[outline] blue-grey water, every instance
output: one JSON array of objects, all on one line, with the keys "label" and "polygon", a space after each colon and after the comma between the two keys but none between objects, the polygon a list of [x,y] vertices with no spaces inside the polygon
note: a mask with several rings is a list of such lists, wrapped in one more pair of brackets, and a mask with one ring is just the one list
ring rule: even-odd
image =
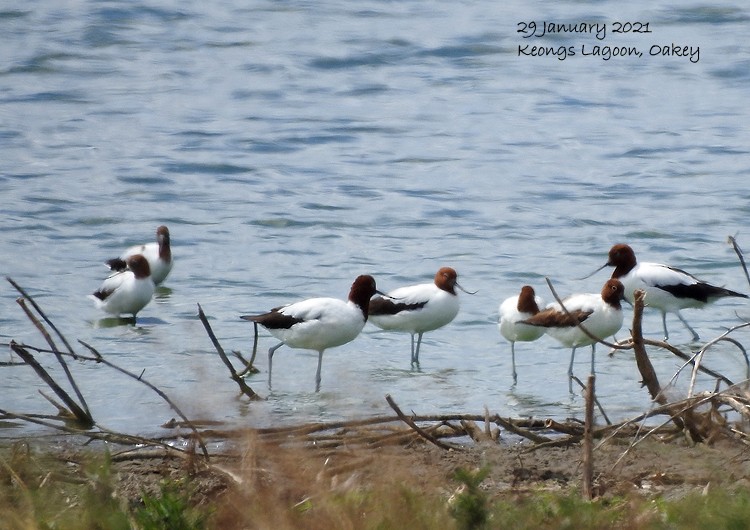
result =
[{"label": "blue-grey water", "polygon": [[[743,2],[495,2],[115,1],[34,2],[0,9],[0,271],[25,287],[70,341],[84,340],[119,365],[140,374],[171,396],[190,416],[254,426],[359,417],[390,412],[384,396],[390,393],[405,411],[477,413],[486,407],[505,416],[581,417],[582,399],[569,394],[565,371],[570,352],[549,338],[517,346],[519,384],[512,385],[509,347],[496,328],[498,304],[528,282],[548,301],[553,299],[543,278],[550,277],[559,293],[598,292],[608,272],[577,280],[603,263],[613,242],[629,242],[643,260],[672,263],[718,285],[750,290],[727,235],[750,249],[750,146],[750,45],[747,40],[750,12]],[[267,400],[250,403],[239,395],[195,314],[200,302],[224,348],[250,353],[253,326],[237,317],[312,296],[345,297],[355,276],[369,272],[383,290],[430,280],[443,265],[453,266],[473,296],[461,294],[462,308],[452,325],[424,336],[420,371],[409,366],[409,337],[367,327],[357,340],[324,354],[321,393],[314,393],[315,353],[281,348],[275,356],[273,390],[266,387],[266,351],[276,340],[262,333],[259,373],[247,382]],[[87,297],[107,275],[103,262],[129,245],[151,240],[159,223],[170,227],[176,264],[171,275],[135,325],[110,326]],[[101,365],[72,362],[71,367],[97,420],[109,428],[151,434],[175,414],[147,388]],[[624,419],[648,409],[649,399],[629,353],[609,357],[599,346],[597,388],[600,400],[612,419]],[[20,412],[55,412],[36,390],[50,392],[28,368],[4,367],[0,408]],[[18,294],[4,279],[0,285],[0,340],[45,344],[15,301]],[[706,341],[750,314],[745,301],[723,300],[704,311],[688,310],[684,314]],[[606,23],[607,33],[523,35],[531,22]],[[744,364],[733,345],[719,344],[706,360],[734,380],[745,379]],[[651,352],[662,381],[668,380],[682,363],[666,352]],[[649,33],[614,34],[615,22],[639,22]],[[673,343],[683,345],[690,337],[674,317],[669,319]],[[648,312],[644,324],[650,337],[661,338],[660,316]],[[588,348],[579,350],[576,374],[588,374]],[[604,57],[625,45],[643,55]],[[649,54],[672,44],[686,56]],[[678,379],[675,396],[688,387],[687,373]],[[64,379],[52,359],[43,359],[57,379]],[[714,387],[713,380],[700,378],[698,390]],[[28,431],[24,426],[6,429],[11,437]],[[747,343],[746,330],[733,336]]]}]

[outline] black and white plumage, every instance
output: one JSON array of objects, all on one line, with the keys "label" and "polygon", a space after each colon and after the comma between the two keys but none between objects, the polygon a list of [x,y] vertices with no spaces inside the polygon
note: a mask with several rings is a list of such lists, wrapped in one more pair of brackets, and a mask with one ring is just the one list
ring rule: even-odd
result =
[{"label": "black and white plumage", "polygon": [[724,288],[709,284],[682,270],[661,263],[637,262],[633,249],[628,244],[617,244],[610,248],[607,262],[604,266],[615,266],[612,277],[622,282],[627,300],[632,303],[634,299],[634,290],[641,289],[647,292],[644,301],[646,306],[661,310],[664,337],[667,341],[669,337],[666,322],[666,313],[674,313],[691,333],[694,341],[699,340],[699,336],[679,312],[683,308],[700,308],[720,298],[727,297],[738,297],[747,298],[747,295]]},{"label": "black and white plumage", "polygon": [[112,271],[121,271],[127,269],[127,259],[132,256],[138,254],[142,255],[148,260],[151,271],[151,275],[153,282],[157,285],[162,283],[166,278],[172,269],[173,265],[169,228],[163,225],[157,228],[155,242],[132,246],[120,255],[120,257],[108,260],[106,263]]},{"label": "black and white plumage", "polygon": [[[615,279],[609,279],[604,285],[600,293],[573,294],[562,300],[565,310],[556,301],[532,317],[521,322],[544,328],[546,333],[564,345],[572,348],[570,363],[568,369],[569,383],[572,379],[575,351],[578,346],[591,345],[591,374],[595,374],[595,346],[597,341],[585,333],[577,324],[582,324],[589,332],[600,339],[604,339],[617,333],[622,326],[624,318],[620,301],[624,299],[624,288],[622,283]],[[570,388],[572,392],[572,382]]]},{"label": "black and white plumage", "polygon": [[292,348],[307,349],[317,351],[319,356],[316,374],[316,391],[320,390],[322,358],[325,350],[348,343],[358,336],[367,321],[370,298],[378,292],[374,278],[368,275],[361,275],[353,282],[347,301],[331,298],[312,298],[273,309],[269,312],[257,315],[242,315],[241,318],[261,325],[282,342],[270,348],[268,353],[269,387],[272,374],[272,359],[276,350],[284,344]]},{"label": "black and white plumage", "polygon": [[[419,352],[423,334],[447,325],[457,316],[460,304],[455,288],[463,290],[457,281],[457,272],[451,267],[442,267],[436,274],[433,282],[397,288],[386,295],[373,298],[370,302],[369,310],[371,323],[382,329],[407,332],[411,334],[411,364],[419,364]],[[414,339],[417,334],[416,346]]]},{"label": "black and white plumage", "polygon": [[532,317],[538,313],[544,304],[542,298],[536,295],[532,286],[524,285],[518,295],[507,298],[499,305],[499,320],[498,325],[501,335],[511,343],[512,367],[512,373],[514,384],[517,380],[514,346],[516,342],[530,342],[539,339],[545,332],[545,328],[524,323],[522,321]]},{"label": "black and white plumage", "polygon": [[106,312],[117,316],[130,314],[135,318],[138,312],[150,302],[154,293],[155,287],[150,275],[150,265],[144,256],[137,254],[126,259],[126,270],[113,273],[103,281],[99,288],[92,294],[88,296],[95,301],[97,306]]}]

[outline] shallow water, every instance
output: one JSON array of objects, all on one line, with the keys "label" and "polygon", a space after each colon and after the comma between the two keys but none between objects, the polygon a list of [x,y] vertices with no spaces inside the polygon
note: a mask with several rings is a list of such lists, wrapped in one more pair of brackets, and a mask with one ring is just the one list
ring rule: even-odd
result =
[{"label": "shallow water", "polygon": [[[582,399],[568,393],[565,373],[570,352],[548,338],[517,346],[519,384],[512,386],[509,348],[496,329],[498,303],[528,282],[548,301],[547,276],[560,294],[599,291],[607,272],[576,281],[603,263],[613,242],[628,241],[642,259],[674,264],[718,285],[749,290],[726,236],[736,234],[743,245],[748,214],[750,48],[742,40],[750,15],[744,4],[572,2],[449,3],[335,2],[97,2],[75,1],[59,5],[50,1],[0,12],[5,53],[0,60],[0,188],[1,194],[0,271],[24,286],[71,341],[85,340],[113,361],[161,387],[189,414],[248,426],[356,417],[389,412],[384,396],[390,393],[403,410],[477,412],[486,407],[505,416],[580,417]],[[461,295],[463,308],[452,325],[424,336],[420,370],[409,367],[409,336],[377,331],[371,324],[353,343],[325,352],[321,393],[313,392],[317,353],[282,348],[275,356],[273,391],[266,388],[265,352],[275,339],[261,335],[260,373],[247,382],[267,399],[257,404],[241,400],[196,316],[200,302],[224,348],[250,352],[253,328],[237,316],[312,296],[344,297],[357,274],[374,274],[382,290],[428,281],[441,265],[454,266],[474,296]],[[107,273],[102,263],[129,245],[151,240],[157,224],[170,226],[177,265],[136,326],[111,326],[86,298]],[[154,393],[103,366],[72,363],[95,418],[111,428],[151,434],[173,414]],[[630,355],[608,356],[600,346],[597,365],[599,398],[613,419],[633,416],[649,406]],[[3,368],[2,409],[50,413],[35,376],[25,368]],[[15,302],[18,293],[4,281],[0,286],[0,339],[44,343]],[[644,57],[518,57],[518,46],[637,46]],[[684,314],[706,340],[749,313],[743,301],[723,300],[706,310]],[[522,38],[519,22],[607,22],[610,33],[602,42],[589,33]],[[711,349],[710,363],[737,381],[745,378],[745,365],[732,345]],[[651,44],[700,46],[700,59],[649,56]],[[612,34],[614,21],[648,21],[651,34]],[[666,381],[682,364],[667,353],[653,352],[659,375]],[[661,337],[660,317],[648,312],[644,327],[655,338]],[[675,318],[668,320],[675,344],[690,338]],[[588,372],[589,352],[581,348],[575,370],[581,378]],[[681,376],[676,391],[685,391],[689,378]],[[6,429],[11,436],[25,432],[25,427]]]}]

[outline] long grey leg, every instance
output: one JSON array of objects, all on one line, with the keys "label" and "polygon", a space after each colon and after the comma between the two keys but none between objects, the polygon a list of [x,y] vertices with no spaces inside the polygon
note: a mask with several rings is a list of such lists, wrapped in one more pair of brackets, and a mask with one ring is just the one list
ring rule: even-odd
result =
[{"label": "long grey leg", "polygon": [[321,371],[323,354],[324,350],[318,351],[319,355],[318,364],[316,374],[316,392],[319,392],[320,388],[321,378]]},{"label": "long grey leg", "polygon": [[[666,319],[666,312],[662,310],[662,319],[664,335],[664,340],[666,343],[669,339],[669,336],[667,328]],[[679,316],[679,311],[678,314]]]},{"label": "long grey leg", "polygon": [[418,335],[415,354],[414,361],[412,361],[419,365],[419,352],[423,333],[420,332]]},{"label": "long grey leg", "polygon": [[274,354],[277,349],[281,347],[284,343],[282,342],[269,349],[268,354],[268,369],[269,373],[268,378],[268,383],[269,389],[271,388],[272,370],[272,359]]},{"label": "long grey leg", "polygon": [[514,343],[514,341],[511,341],[512,366],[512,373],[514,386],[517,382],[517,376],[515,360]]},{"label": "long grey leg", "polygon": [[691,327],[685,319],[680,313],[681,312],[677,311],[676,314],[679,319],[691,333],[694,342],[699,342],[700,338],[696,331]]},{"label": "long grey leg", "polygon": [[570,362],[568,371],[569,385],[569,392],[572,393],[572,389],[573,367],[576,349],[575,345],[572,349]]}]

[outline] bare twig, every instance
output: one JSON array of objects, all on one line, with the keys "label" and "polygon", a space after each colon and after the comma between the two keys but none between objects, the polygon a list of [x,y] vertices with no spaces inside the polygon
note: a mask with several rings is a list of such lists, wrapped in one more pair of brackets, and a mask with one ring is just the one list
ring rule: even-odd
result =
[{"label": "bare twig", "polygon": [[497,414],[494,418],[494,422],[509,431],[515,434],[526,438],[535,443],[543,443],[551,441],[548,437],[536,434],[529,430],[517,426],[510,418],[504,419]]},{"label": "bare twig", "polygon": [[642,317],[644,306],[645,290],[638,289],[634,292],[633,319],[631,334],[635,358],[637,366],[642,378],[642,385],[646,386],[652,399],[660,404],[665,404],[667,400],[663,393],[655,371],[646,351],[643,338],[642,329]]},{"label": "bare twig", "polygon": [[262,399],[251,387],[247,385],[244,379],[237,373],[227,356],[215,335],[199,303],[198,306],[198,315],[210,339],[224,364],[229,370],[231,379],[237,383],[242,393],[244,394],[253,400],[258,400]]},{"label": "bare twig", "polygon": [[[613,424],[612,423],[609,418],[600,402],[594,393],[593,398],[594,402],[602,415],[605,421],[609,425]],[[571,378],[578,383],[582,389],[586,390],[587,387],[583,383],[578,377],[574,376]]]},{"label": "bare twig", "polygon": [[92,346],[79,339],[79,343],[88,349],[94,356],[94,360],[118,371],[136,380],[145,385],[152,390],[164,400],[182,419],[185,423],[192,431],[199,444],[204,455],[208,460],[209,456],[208,451],[197,429],[175,403],[162,391],[154,385],[142,377],[142,375],[137,375],[112,363],[105,358]]},{"label": "bare twig", "polygon": [[733,248],[738,256],[745,275],[748,282],[750,285],[750,275],[744,259],[743,253],[740,248],[734,236],[729,236],[728,239],[729,243],[732,244]]},{"label": "bare twig", "polygon": [[399,418],[421,436],[441,449],[448,450],[454,449],[455,447],[444,444],[421,428],[411,419],[404,415],[402,411],[394,401],[390,395],[386,395],[385,398],[388,403],[395,412]]},{"label": "bare twig", "polygon": [[588,378],[586,388],[586,396],[583,445],[583,453],[582,462],[583,468],[582,491],[584,499],[589,500],[593,499],[594,495],[593,490],[593,440],[592,435],[594,415],[595,376],[592,373]]},{"label": "bare twig", "polygon": [[55,393],[65,404],[73,417],[75,417],[85,429],[92,427],[95,423],[91,415],[82,409],[54,380],[49,374],[36,360],[33,355],[18,344],[13,341],[10,344],[12,350],[28,364],[37,374]]},{"label": "bare twig", "polygon": [[698,369],[701,364],[702,359],[706,351],[712,346],[720,341],[727,340],[731,343],[737,345],[742,352],[747,363],[748,362],[747,355],[744,348],[736,341],[727,338],[728,335],[737,329],[750,326],[750,323],[743,323],[729,329],[717,337],[707,343],[693,356],[695,360],[693,370],[691,376],[691,381],[688,396],[692,395],[693,392]]},{"label": "bare twig", "polygon": [[35,301],[25,290],[10,277],[6,277],[6,279],[24,298],[28,300],[37,312],[42,318],[57,335],[66,347],[71,355],[75,358],[75,354],[67,340],[53,323],[46,315]]},{"label": "bare twig", "polygon": [[[25,300],[29,301],[35,309],[43,315],[40,308],[30,297],[17,299],[17,302],[23,310],[27,316],[37,328],[43,336],[52,350],[58,362],[61,366],[73,390],[78,398],[81,408],[90,419],[91,415],[86,402],[67,365],[61,353],[53,340],[47,331],[38,319],[31,312],[26,305]],[[59,335],[70,350],[70,346],[59,331],[57,331],[58,337]],[[75,358],[75,354],[71,351],[71,355]],[[48,323],[50,321],[43,316]]]}]

